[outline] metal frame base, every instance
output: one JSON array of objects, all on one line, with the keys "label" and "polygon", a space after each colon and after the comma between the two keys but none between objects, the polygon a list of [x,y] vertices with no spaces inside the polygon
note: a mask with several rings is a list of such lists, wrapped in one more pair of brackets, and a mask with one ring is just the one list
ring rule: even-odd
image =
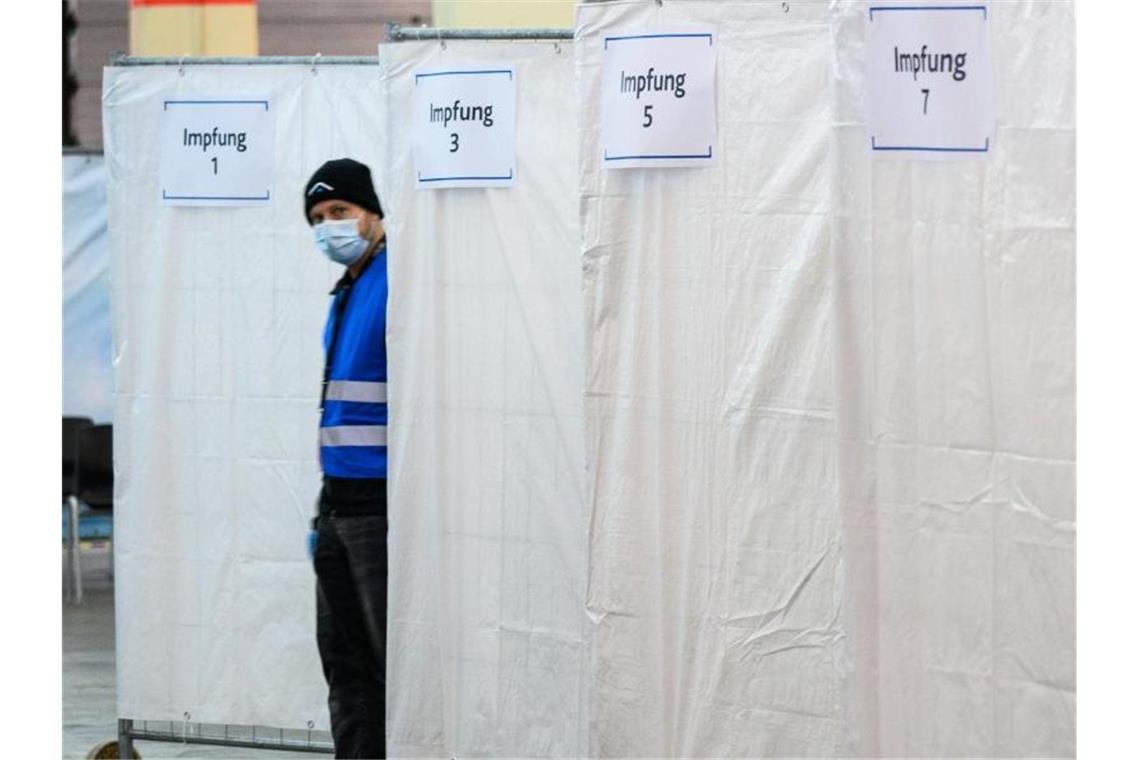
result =
[{"label": "metal frame base", "polygon": [[325,740],[326,732],[316,732],[312,730],[292,730],[250,726],[236,726],[224,724],[185,723],[145,721],[136,721],[132,719],[118,719],[118,737],[119,757],[124,758],[132,757],[136,740],[203,745],[238,747],[252,749],[293,751],[328,755],[334,753],[334,746],[331,740]]}]

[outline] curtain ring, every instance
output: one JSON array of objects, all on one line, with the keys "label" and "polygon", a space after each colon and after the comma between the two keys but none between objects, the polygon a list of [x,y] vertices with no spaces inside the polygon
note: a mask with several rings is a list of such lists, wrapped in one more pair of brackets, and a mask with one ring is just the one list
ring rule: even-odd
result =
[{"label": "curtain ring", "polygon": [[322,53],[318,52],[312,57],[310,64],[312,74],[315,75],[317,74],[317,70],[316,66],[318,59],[322,57]]},{"label": "curtain ring", "polygon": [[187,55],[183,55],[179,57],[178,66],[178,72],[179,76],[184,76],[184,61]]},{"label": "curtain ring", "polygon": [[561,54],[562,50],[559,42],[555,41],[554,44],[554,52],[557,54]]},{"label": "curtain ring", "polygon": [[784,13],[788,13],[790,10],[790,4],[787,2],[782,2],[781,5],[782,9]]}]

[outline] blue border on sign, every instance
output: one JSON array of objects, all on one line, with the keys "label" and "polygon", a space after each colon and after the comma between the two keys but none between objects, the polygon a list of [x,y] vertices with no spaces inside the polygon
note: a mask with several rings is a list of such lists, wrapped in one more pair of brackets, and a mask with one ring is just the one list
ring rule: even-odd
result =
[{"label": "blue border on sign", "polygon": [[499,70],[460,70],[425,73],[416,73],[415,78],[416,86],[421,77],[427,78],[428,77],[458,75],[473,75],[496,74],[507,74],[509,78],[513,81],[513,74],[511,70],[507,69]]},{"label": "blue border on sign", "polygon": [[[418,87],[419,78],[459,75],[483,75],[506,74],[513,82],[513,72],[508,69],[494,69],[490,70],[456,70],[439,72],[419,73],[415,74],[415,83]],[[513,179],[513,167],[506,176],[447,176],[425,178],[417,171],[417,182],[424,183],[446,181],[505,181]]]},{"label": "blue border on sign", "polygon": [[168,106],[173,105],[249,105],[251,104],[264,105],[264,110],[269,111],[269,102],[266,100],[164,100],[164,110],[167,110]]},{"label": "blue border on sign", "polygon": [[873,21],[875,11],[885,12],[892,11],[959,11],[963,10],[970,11],[982,11],[984,19],[988,20],[988,15],[987,6],[983,5],[975,6],[875,6],[869,7],[870,20]]},{"label": "blue border on sign", "polygon": [[[164,100],[164,112],[171,105],[263,105],[265,111],[269,111],[269,102],[265,100]],[[234,201],[269,201],[271,191],[267,190],[264,196],[188,196],[168,195],[167,191],[162,189],[162,200],[211,200]]]},{"label": "blue border on sign", "polygon": [[[885,12],[892,11],[981,11],[984,19],[988,20],[987,6],[982,5],[974,6],[873,6],[868,8],[870,20],[873,21],[875,11]],[[989,137],[986,138],[985,146],[981,148],[959,147],[898,146],[878,146],[873,135],[871,141],[873,151],[908,151],[931,152],[964,152],[983,153],[989,151]]]},{"label": "blue border on sign", "polygon": [[[656,154],[617,156],[610,157],[604,148],[604,161],[639,160],[652,160],[656,159],[667,160],[708,159],[712,157],[712,148],[709,144],[707,154]],[[604,38],[604,48],[608,49],[609,42],[636,39],[685,38],[707,38],[711,47],[713,43],[713,33],[661,33],[659,34],[651,34],[608,36]]]},{"label": "blue border on sign", "polygon": [[710,47],[713,43],[713,35],[710,33],[662,33],[660,34],[651,34],[616,36],[608,36],[604,38],[604,48],[608,50],[608,43],[611,41],[616,41],[636,39],[675,38],[695,38],[708,37]]},{"label": "blue border on sign", "polygon": [[512,168],[506,176],[455,176],[433,177],[425,178],[417,171],[417,182],[459,181],[487,181],[496,180],[500,181],[513,179],[513,170]]},{"label": "blue border on sign", "polygon": [[873,151],[915,151],[938,152],[970,152],[981,153],[988,152],[990,148],[990,142],[987,136],[984,147],[979,148],[965,147],[937,147],[915,146],[878,146],[875,141],[875,137],[873,135],[871,139]]},{"label": "blue border on sign", "polygon": [[712,147],[710,144],[706,154],[653,154],[639,155],[617,156],[610,156],[604,150],[604,161],[611,161],[645,159],[711,159],[712,155]]},{"label": "blue border on sign", "polygon": [[163,188],[162,195],[163,200],[215,200],[238,201],[268,201],[270,197],[270,193],[268,189],[264,196],[184,196],[168,195],[166,190]]}]

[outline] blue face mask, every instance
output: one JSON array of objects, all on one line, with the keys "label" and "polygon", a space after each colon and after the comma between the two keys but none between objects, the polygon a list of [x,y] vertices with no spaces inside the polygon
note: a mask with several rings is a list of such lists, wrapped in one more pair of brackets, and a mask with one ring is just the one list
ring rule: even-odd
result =
[{"label": "blue face mask", "polygon": [[325,221],[313,227],[316,245],[319,250],[334,263],[350,266],[360,260],[369,247],[370,241],[360,236],[358,230],[358,219],[350,219]]}]

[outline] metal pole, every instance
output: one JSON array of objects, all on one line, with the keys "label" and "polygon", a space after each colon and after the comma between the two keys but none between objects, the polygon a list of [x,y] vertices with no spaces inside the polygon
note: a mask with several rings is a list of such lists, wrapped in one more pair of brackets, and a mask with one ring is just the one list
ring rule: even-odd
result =
[{"label": "metal pole", "polygon": [[131,732],[134,722],[130,719],[118,719],[118,758],[134,758],[133,738]]},{"label": "metal pole", "polygon": [[103,148],[81,147],[72,147],[64,146],[62,150],[62,155],[67,156],[103,156]]},{"label": "metal pole", "polygon": [[388,23],[386,27],[386,41],[396,42],[416,40],[573,40],[575,31],[571,28],[499,28],[477,29],[455,29],[432,27],[407,27],[394,23]]},{"label": "metal pole", "polygon": [[324,56],[318,53],[311,56],[268,56],[246,57],[218,56],[177,57],[161,56],[132,56],[119,52],[112,52],[109,57],[109,66],[186,66],[209,65],[236,65],[251,66],[300,65],[312,67],[334,65],[378,65],[378,56]]},{"label": "metal pole", "polygon": [[82,571],[79,547],[79,507],[77,497],[73,494],[68,496],[69,514],[69,568],[71,584],[72,599],[75,604],[82,604]]}]

